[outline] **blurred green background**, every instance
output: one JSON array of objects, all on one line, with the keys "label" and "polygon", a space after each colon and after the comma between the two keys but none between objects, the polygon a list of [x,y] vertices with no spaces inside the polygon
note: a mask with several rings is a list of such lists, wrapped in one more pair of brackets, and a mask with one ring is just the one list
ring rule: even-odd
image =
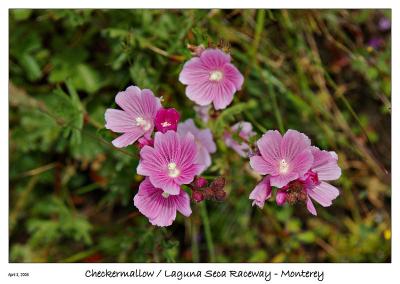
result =
[{"label": "blurred green background", "polygon": [[[9,100],[10,202],[9,222],[10,262],[347,262],[391,262],[391,188],[390,183],[391,161],[391,10],[10,10],[9,58],[10,70]],[[178,108],[183,119],[194,117],[193,103],[184,95],[184,86],[178,82],[178,76],[184,62],[191,57],[187,44],[230,43],[234,63],[245,76],[244,89],[235,96],[235,102],[216,118],[214,133],[219,150],[213,156],[213,165],[205,174],[211,177],[226,175],[228,197],[225,202],[205,202],[212,239],[206,238],[204,231],[204,219],[198,204],[192,204],[193,215],[188,219],[178,215],[172,226],[162,229],[151,226],[133,205],[132,199],[142,178],[136,175],[138,152],[133,146],[120,150],[113,148],[110,142],[116,135],[104,129],[104,113],[107,107],[115,107],[114,96],[129,85],[152,89],[157,96],[163,96],[165,106]],[[319,148],[337,151],[343,175],[335,184],[342,193],[329,209],[317,205],[318,217],[313,217],[304,206],[277,206],[273,200],[268,201],[263,210],[252,207],[248,197],[259,177],[250,170],[248,161],[224,146],[221,134],[224,129],[240,120],[250,121],[260,136],[267,129],[295,129],[306,133]]]}]

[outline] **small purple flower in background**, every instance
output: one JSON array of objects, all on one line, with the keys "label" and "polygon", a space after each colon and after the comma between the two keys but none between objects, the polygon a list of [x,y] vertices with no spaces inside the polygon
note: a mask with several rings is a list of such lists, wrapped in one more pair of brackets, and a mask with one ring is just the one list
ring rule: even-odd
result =
[{"label": "small purple flower in background", "polygon": [[211,107],[211,105],[201,106],[196,105],[195,107],[194,105],[194,109],[198,117],[205,123],[207,123],[208,122],[210,117],[209,115],[209,111]]},{"label": "small purple flower in background", "polygon": [[241,89],[244,79],[242,75],[236,67],[230,63],[231,59],[230,55],[218,49],[209,48],[203,51],[202,51],[199,57],[194,57],[184,64],[183,68],[179,76],[179,81],[187,86],[186,89],[186,94],[189,99],[202,106],[208,105],[213,102],[215,109],[224,109],[232,102],[234,93]]},{"label": "small purple flower in background", "polygon": [[261,154],[250,157],[250,165],[255,171],[263,175],[271,175],[270,179],[271,185],[279,188],[285,186],[290,182],[304,175],[311,167],[313,160],[313,156],[310,149],[311,140],[306,135],[294,130],[288,130],[283,137],[279,132],[270,130],[265,133],[256,143]]},{"label": "small purple flower in background", "polygon": [[264,177],[262,181],[258,184],[250,194],[249,199],[253,200],[252,206],[256,205],[261,208],[264,206],[265,201],[271,197],[272,192],[272,188],[270,182],[270,177],[269,176],[265,177]]},{"label": "small purple flower in background", "polygon": [[177,133],[170,130],[164,134],[160,132],[155,132],[154,144],[154,148],[149,146],[144,146],[140,152],[140,161],[136,171],[140,175],[148,176],[151,182],[155,187],[160,188],[165,192],[172,195],[176,195],[180,193],[180,185],[191,183],[202,167],[196,163],[197,153],[196,144],[193,135],[189,133],[182,137]]},{"label": "small purple flower in background", "polygon": [[120,106],[123,110],[113,109],[107,109],[105,113],[106,128],[118,133],[123,133],[122,135],[112,141],[113,145],[118,148],[125,147],[135,142],[139,138],[143,136],[150,138],[154,127],[154,119],[158,110],[161,106],[159,99],[155,97],[151,90],[146,89],[142,90],[135,86],[130,86],[124,91],[118,93],[115,99],[116,104]]},{"label": "small purple flower in background", "polygon": [[388,18],[384,17],[383,17],[381,18],[380,19],[378,25],[380,30],[382,31],[386,31],[390,29],[391,27],[391,22]]},{"label": "small purple flower in background", "polygon": [[184,136],[188,133],[191,133],[194,137],[196,143],[197,149],[196,163],[202,166],[201,167],[198,174],[206,170],[211,164],[211,156],[210,154],[216,152],[216,146],[213,140],[212,132],[208,129],[199,129],[194,123],[193,119],[189,119],[182,123],[179,123],[177,132],[182,136]]},{"label": "small purple flower in background", "polygon": [[166,131],[171,130],[176,131],[177,127],[180,117],[179,113],[173,108],[166,109],[162,108],[158,110],[158,111],[155,118],[155,125],[157,130],[163,133],[168,132]]},{"label": "small purple flower in background", "polygon": [[145,180],[140,184],[138,193],[134,196],[134,205],[138,208],[140,212],[148,218],[151,224],[158,226],[170,226],[176,217],[176,211],[178,211],[182,214],[187,217],[191,215],[192,211],[190,207],[190,199],[188,194],[181,189],[177,195],[170,195],[159,188],[153,186],[149,178],[145,178]]},{"label": "small purple flower in background", "polygon": [[384,40],[382,38],[378,37],[373,37],[375,38],[370,39],[367,44],[370,47],[375,49],[379,49],[384,44]]},{"label": "small purple flower in background", "polygon": [[[226,145],[231,148],[240,155],[240,156],[245,158],[248,157],[248,152],[250,151],[250,147],[248,143],[249,139],[256,134],[256,133],[252,131],[252,125],[248,122],[242,121],[237,123],[231,127],[230,131],[226,131],[224,134],[224,140]],[[235,140],[232,134],[236,132],[243,142],[239,142]]]}]

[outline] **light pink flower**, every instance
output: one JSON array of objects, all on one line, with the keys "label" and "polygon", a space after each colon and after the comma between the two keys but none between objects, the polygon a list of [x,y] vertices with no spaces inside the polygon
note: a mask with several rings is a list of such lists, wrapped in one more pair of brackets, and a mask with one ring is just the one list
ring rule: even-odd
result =
[{"label": "light pink flower", "polygon": [[161,107],[160,100],[153,95],[152,91],[147,89],[141,90],[135,86],[130,86],[124,91],[118,93],[115,99],[116,102],[123,110],[113,109],[107,109],[105,113],[106,128],[118,133],[123,133],[122,135],[112,141],[113,145],[118,148],[125,147],[135,142],[139,138],[143,136],[148,138],[150,137],[154,127],[154,119],[159,108]]},{"label": "light pink flower", "polygon": [[162,227],[171,225],[176,217],[176,211],[178,211],[182,214],[187,217],[191,215],[190,200],[189,195],[181,189],[178,195],[170,195],[159,188],[154,187],[151,183],[149,178],[145,178],[145,180],[140,184],[138,193],[134,196],[134,205],[138,208],[140,212],[148,218],[151,224]]},{"label": "light pink flower", "polygon": [[179,113],[173,108],[168,109],[160,108],[157,113],[155,119],[155,125],[157,130],[162,132],[163,133],[167,132],[169,130],[177,131],[177,127],[180,117]]},{"label": "light pink flower", "polygon": [[155,132],[154,144],[154,148],[149,146],[144,146],[140,152],[140,161],[136,171],[140,175],[148,176],[151,182],[155,187],[160,188],[165,192],[174,195],[180,194],[180,185],[184,184],[188,184],[192,182],[195,176],[199,172],[200,166],[196,162],[196,157],[197,153],[196,144],[193,135],[189,133],[186,135],[181,137],[177,132],[170,130],[164,134],[160,132]]},{"label": "light pink flower", "polygon": [[194,57],[184,64],[183,68],[179,76],[179,81],[187,86],[186,90],[186,94],[191,100],[200,105],[204,106],[213,102],[215,109],[224,109],[232,102],[234,93],[241,89],[244,80],[242,75],[235,66],[230,63],[231,59],[230,55],[225,53],[219,49],[212,49],[210,48],[203,51],[199,57]]},{"label": "light pink flower", "polygon": [[[250,138],[256,134],[256,133],[252,131],[252,125],[248,122],[242,121],[237,123],[231,127],[230,131],[226,131],[224,134],[224,140],[226,145],[231,148],[241,156],[245,158],[249,156],[247,154],[250,149],[250,148],[249,144],[245,141],[249,141]],[[236,141],[233,137],[233,133],[237,133],[240,138],[242,138],[241,142]]]},{"label": "light pink flower", "polygon": [[258,184],[250,194],[249,199],[253,200],[252,206],[256,205],[261,208],[264,206],[265,201],[271,197],[272,192],[272,188],[270,184],[270,180],[269,176],[267,176]]},{"label": "light pink flower", "polygon": [[307,201],[307,208],[313,215],[317,215],[315,208],[311,199],[312,199],[324,207],[327,207],[331,205],[333,200],[339,195],[339,190],[325,181],[330,181],[338,179],[341,175],[341,170],[338,164],[338,158],[335,152],[329,152],[321,150],[316,147],[312,147],[311,151],[314,157],[314,161],[309,172],[308,171],[302,179],[304,181],[308,196]]},{"label": "light pink flower", "polygon": [[294,130],[288,130],[282,138],[281,134],[277,130],[272,131],[267,131],[257,142],[258,148],[261,154],[250,157],[250,165],[255,171],[263,175],[271,175],[270,179],[271,185],[279,188],[285,186],[290,182],[304,175],[311,167],[313,160],[313,156],[310,149],[310,140],[306,135]]},{"label": "light pink flower", "polygon": [[187,134],[187,133],[191,133],[194,137],[196,143],[197,149],[196,163],[202,166],[201,167],[198,174],[206,170],[211,164],[211,156],[210,154],[216,152],[216,146],[213,140],[212,132],[208,129],[199,129],[194,123],[193,119],[189,119],[182,123],[179,123],[178,128],[178,133],[183,136]]}]

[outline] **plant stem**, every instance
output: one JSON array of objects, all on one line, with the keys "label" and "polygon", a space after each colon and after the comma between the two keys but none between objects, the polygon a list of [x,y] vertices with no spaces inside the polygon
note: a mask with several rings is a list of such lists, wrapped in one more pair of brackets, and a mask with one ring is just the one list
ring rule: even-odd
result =
[{"label": "plant stem", "polygon": [[278,125],[278,127],[281,133],[284,133],[285,131],[281,114],[278,106],[275,92],[274,87],[270,84],[268,84],[268,89],[270,94],[271,100],[273,106],[274,112]]},{"label": "plant stem", "polygon": [[207,209],[205,203],[206,202],[203,202],[199,204],[200,208],[200,212],[203,223],[204,231],[207,244],[208,254],[209,252],[209,258],[210,262],[215,262],[215,253],[213,240],[208,217]]}]

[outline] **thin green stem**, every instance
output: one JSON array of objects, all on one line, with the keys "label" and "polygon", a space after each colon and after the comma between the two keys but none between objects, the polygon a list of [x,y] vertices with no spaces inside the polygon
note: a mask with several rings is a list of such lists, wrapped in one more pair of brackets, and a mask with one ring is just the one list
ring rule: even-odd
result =
[{"label": "thin green stem", "polygon": [[279,109],[278,105],[274,88],[271,84],[268,84],[268,88],[271,99],[273,110],[274,110],[274,114],[278,124],[278,127],[281,133],[283,133],[285,132],[285,128],[283,122],[282,116]]},{"label": "thin green stem", "polygon": [[203,222],[204,231],[206,240],[209,257],[210,262],[215,262],[215,253],[213,240],[209,222],[207,210],[205,203],[206,202],[203,202],[199,204],[201,217]]}]

